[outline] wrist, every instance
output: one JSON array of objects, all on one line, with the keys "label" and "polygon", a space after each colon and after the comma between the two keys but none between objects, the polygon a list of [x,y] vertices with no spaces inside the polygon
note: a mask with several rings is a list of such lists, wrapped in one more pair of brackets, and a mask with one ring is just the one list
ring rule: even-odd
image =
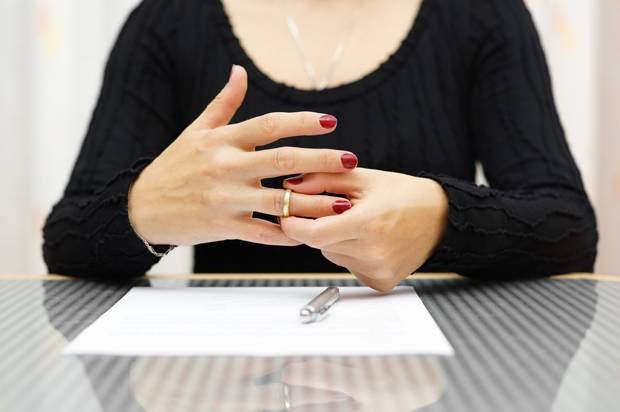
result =
[{"label": "wrist", "polygon": [[436,180],[424,178],[428,184],[428,194],[431,206],[431,231],[432,235],[431,246],[429,256],[433,253],[442,241],[444,237],[448,223],[449,211],[449,200],[448,195],[441,185]]},{"label": "wrist", "polygon": [[145,196],[143,193],[141,176],[144,174],[142,172],[129,187],[127,208],[129,224],[134,232],[140,240],[149,244],[154,245],[158,244],[156,237],[151,233],[149,221],[152,221],[152,212],[149,207],[145,207]]},{"label": "wrist", "polygon": [[176,247],[175,245],[162,245],[154,244],[147,240],[136,227],[136,221],[139,221],[138,216],[140,216],[139,212],[136,212],[135,201],[136,203],[135,195],[132,195],[135,182],[129,187],[128,198],[128,215],[129,223],[135,235],[144,245],[147,251],[156,257],[160,258],[166,255]]}]

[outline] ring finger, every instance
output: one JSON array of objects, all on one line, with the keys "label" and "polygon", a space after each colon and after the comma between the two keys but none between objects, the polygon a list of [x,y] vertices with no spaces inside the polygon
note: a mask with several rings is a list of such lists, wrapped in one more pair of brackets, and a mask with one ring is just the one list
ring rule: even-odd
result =
[{"label": "ring finger", "polygon": [[[316,218],[339,214],[345,212],[352,207],[351,203],[345,198],[323,195],[308,195],[291,192],[289,200],[289,216]],[[250,210],[275,216],[283,216],[286,190],[266,188],[262,188],[254,192],[254,198],[250,204],[255,206]]]}]

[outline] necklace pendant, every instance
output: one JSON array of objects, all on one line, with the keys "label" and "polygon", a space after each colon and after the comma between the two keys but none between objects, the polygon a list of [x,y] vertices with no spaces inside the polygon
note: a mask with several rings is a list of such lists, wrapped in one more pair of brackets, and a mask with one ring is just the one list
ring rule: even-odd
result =
[{"label": "necklace pendant", "polygon": [[314,65],[309,58],[306,50],[297,24],[295,20],[287,11],[287,3],[283,1],[282,5],[286,20],[287,27],[301,58],[303,67],[306,74],[317,90],[325,90],[332,76],[334,69],[341,59],[345,47],[350,38],[356,23],[361,13],[361,5],[353,17],[351,17],[341,38],[332,56],[325,74],[320,81]]}]

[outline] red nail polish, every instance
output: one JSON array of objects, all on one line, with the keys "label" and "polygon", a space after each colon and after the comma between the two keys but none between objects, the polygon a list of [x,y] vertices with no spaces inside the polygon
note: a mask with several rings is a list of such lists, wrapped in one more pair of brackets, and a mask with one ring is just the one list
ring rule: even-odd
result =
[{"label": "red nail polish", "polygon": [[358,166],[358,159],[355,155],[350,153],[346,153],[341,156],[341,161],[344,167],[348,169],[352,169]]},{"label": "red nail polish", "polygon": [[332,208],[333,209],[335,213],[340,214],[348,210],[352,207],[352,205],[349,201],[345,200],[339,200],[341,199],[337,200],[333,203]]},{"label": "red nail polish", "polygon": [[324,115],[319,118],[319,121],[322,127],[329,129],[334,128],[337,124],[337,118],[331,115]]},{"label": "red nail polish", "polygon": [[292,177],[287,179],[285,179],[285,181],[294,185],[301,184],[303,181],[303,175],[299,175],[301,176]]}]

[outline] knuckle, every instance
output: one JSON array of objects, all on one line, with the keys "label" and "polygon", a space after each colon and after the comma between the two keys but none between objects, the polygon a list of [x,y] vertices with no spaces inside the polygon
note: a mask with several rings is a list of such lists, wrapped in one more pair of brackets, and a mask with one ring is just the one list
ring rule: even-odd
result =
[{"label": "knuckle", "polygon": [[295,150],[290,147],[282,147],[274,150],[274,165],[276,169],[280,171],[285,172],[293,171],[296,165],[296,161]]},{"label": "knuckle", "polygon": [[208,157],[201,168],[202,175],[211,176],[228,177],[239,174],[243,172],[244,162],[243,157],[239,154],[233,151],[222,148],[217,148],[211,147]]},{"label": "knuckle", "polygon": [[298,126],[302,129],[307,129],[314,123],[315,119],[315,115],[314,115],[310,112],[300,112],[298,116]]},{"label": "knuckle", "polygon": [[259,126],[262,133],[268,137],[272,137],[275,133],[276,126],[276,122],[273,114],[265,114],[259,118]]},{"label": "knuckle", "polygon": [[191,146],[195,153],[200,154],[212,150],[214,143],[214,136],[211,130],[207,131],[193,134],[183,134],[182,137],[187,141],[189,141]]},{"label": "knuckle", "polygon": [[334,213],[334,211],[332,207],[333,203],[332,199],[328,198],[318,197],[314,201],[313,199],[311,206],[313,211],[319,212],[326,215],[330,215]]},{"label": "knuckle", "polygon": [[226,192],[218,189],[210,188],[211,189],[206,189],[200,192],[199,201],[206,209],[210,209],[212,207],[216,208],[223,204],[231,204],[232,200],[230,195]]},{"label": "knuckle", "polygon": [[237,136],[238,130],[238,125],[234,124],[226,124],[213,129],[209,131],[211,139],[217,139],[216,141],[222,143],[226,143],[230,144],[230,140]]},{"label": "knuckle", "polygon": [[220,169],[217,164],[211,163],[208,165],[203,165],[199,170],[200,176],[208,178],[215,177],[220,173],[216,172],[220,170]]},{"label": "knuckle", "polygon": [[284,201],[284,197],[283,193],[279,193],[275,192],[271,197],[271,203],[272,209],[275,213],[280,214],[282,213],[283,209]]},{"label": "knuckle", "polygon": [[334,160],[334,156],[332,151],[328,150],[323,150],[320,154],[319,159],[319,163],[321,168],[325,170],[329,170],[334,163],[333,158]]},{"label": "knuckle", "polygon": [[207,162],[201,166],[200,171],[202,176],[207,177],[213,176],[214,177],[219,176],[228,166],[226,162],[222,159],[216,157]]},{"label": "knuckle", "polygon": [[219,176],[225,177],[229,177],[238,173],[241,167],[239,163],[240,162],[228,160],[220,160],[214,162],[216,163],[207,168],[205,168],[205,172],[211,174],[215,174]]}]

